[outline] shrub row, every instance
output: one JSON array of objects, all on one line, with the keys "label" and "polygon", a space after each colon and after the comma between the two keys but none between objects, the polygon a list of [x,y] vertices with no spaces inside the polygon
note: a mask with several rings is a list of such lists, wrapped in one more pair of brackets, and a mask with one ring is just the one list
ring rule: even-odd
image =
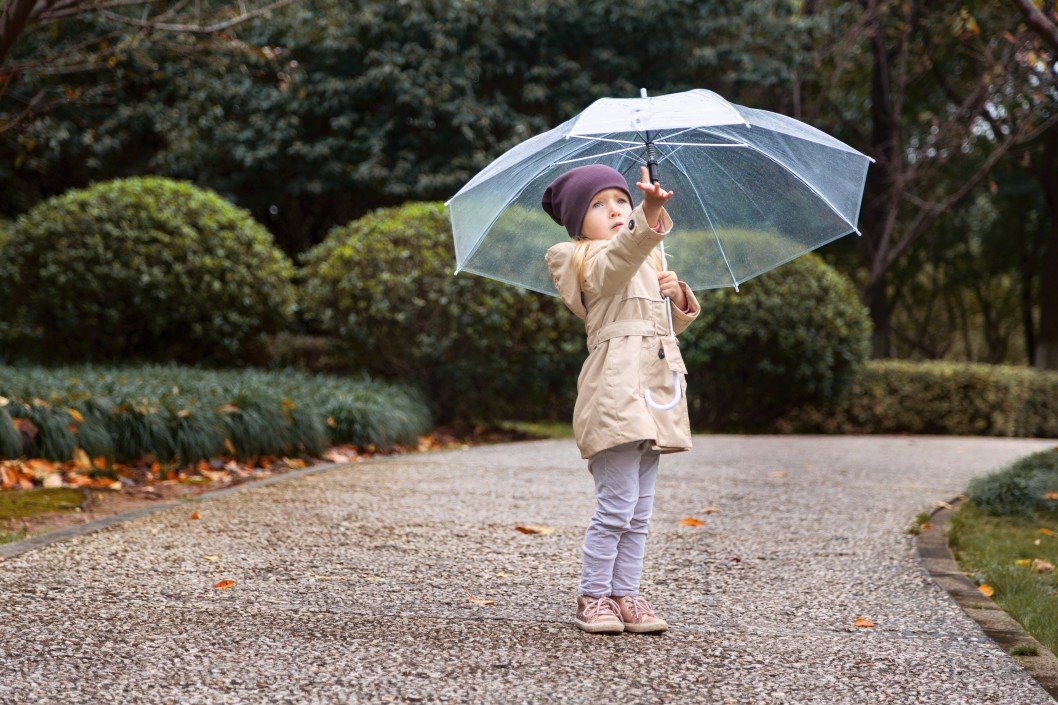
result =
[{"label": "shrub row", "polygon": [[[476,275],[451,276],[455,265],[448,222],[440,203],[414,203],[375,211],[357,221],[329,232],[324,242],[302,256],[303,309],[313,329],[340,340],[351,367],[382,375],[413,379],[428,389],[441,418],[570,418],[576,392],[576,379],[587,352],[583,324],[555,297],[546,297]],[[870,321],[851,283],[812,253],[742,285],[740,294],[727,290],[701,293],[702,315],[681,337],[692,390],[691,417],[697,425],[760,426],[795,405],[822,400],[845,391],[869,353]]]},{"label": "shrub row", "polygon": [[188,463],[223,454],[245,459],[263,455],[319,455],[327,446],[343,443],[386,445],[413,442],[433,426],[427,404],[416,389],[378,382],[365,378],[351,379],[293,371],[211,371],[173,365],[106,367],[75,365],[55,368],[0,366],[0,458],[39,457],[65,462],[80,447],[90,456],[125,462],[150,454],[162,462]]},{"label": "shrub row", "polygon": [[954,434],[1020,437],[1058,437],[1058,373],[1005,365],[935,361],[871,360],[853,381],[847,395],[828,404],[804,406],[789,413],[775,423],[776,430],[793,432]]},{"label": "shrub row", "polygon": [[[414,203],[378,210],[329,232],[323,243],[303,254],[299,271],[276,249],[264,228],[216,194],[184,182],[146,177],[115,180],[49,199],[12,223],[0,225],[0,356],[55,361],[115,360],[246,361],[273,367],[295,362],[332,372],[357,372],[416,384],[425,394],[430,414],[444,421],[500,418],[569,419],[577,374],[586,354],[582,325],[557,300],[474,275],[455,276],[449,225],[441,203]],[[740,293],[727,289],[700,293],[702,317],[680,337],[688,368],[691,419],[696,428],[813,432],[936,433],[1052,437],[1058,435],[1058,375],[1013,367],[939,362],[867,361],[870,321],[850,282],[811,253],[744,284]],[[255,391],[235,415],[215,411],[166,417],[164,433],[151,430],[160,422],[127,400],[108,406],[100,414],[86,401],[83,442],[108,453],[134,455],[149,445],[162,456],[190,455],[183,438],[196,438],[194,454],[216,446],[224,428],[231,441],[255,435],[236,426],[300,428],[299,434],[274,435],[276,448],[318,447],[321,435],[290,409],[280,412],[275,398]],[[53,386],[38,381],[12,398],[4,413],[37,420],[50,457],[65,454],[71,444],[43,406],[18,401]],[[311,336],[289,331],[297,297]],[[0,443],[15,448],[10,429],[0,422]],[[247,440],[238,452],[252,454],[258,446]],[[132,419],[145,417],[125,429],[113,419]],[[151,394],[125,387],[125,395]]]}]

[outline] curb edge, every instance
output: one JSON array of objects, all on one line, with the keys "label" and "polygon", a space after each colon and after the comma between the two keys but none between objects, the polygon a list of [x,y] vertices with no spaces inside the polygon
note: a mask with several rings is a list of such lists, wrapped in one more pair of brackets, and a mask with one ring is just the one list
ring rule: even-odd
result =
[{"label": "curb edge", "polygon": [[[915,550],[920,563],[936,584],[942,587],[963,611],[974,620],[990,639],[1028,672],[1031,677],[1058,702],[1058,658],[1044,645],[1025,631],[1021,625],[993,601],[982,593],[957,563],[947,541],[948,520],[964,497],[959,495],[946,502],[951,507],[937,506],[930,514],[932,528],[915,535]],[[1010,654],[1011,649],[1022,645],[1036,647],[1036,656]]]}]

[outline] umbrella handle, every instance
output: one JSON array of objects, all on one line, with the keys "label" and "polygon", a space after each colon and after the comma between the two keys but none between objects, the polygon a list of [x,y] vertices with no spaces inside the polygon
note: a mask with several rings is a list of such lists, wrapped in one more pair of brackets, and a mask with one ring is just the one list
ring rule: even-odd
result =
[{"label": "umbrella handle", "polygon": [[680,382],[679,371],[673,371],[673,381],[675,393],[674,398],[669,402],[665,404],[661,404],[653,401],[650,389],[645,390],[644,397],[647,405],[656,410],[669,410],[675,407],[681,401],[682,391]]}]

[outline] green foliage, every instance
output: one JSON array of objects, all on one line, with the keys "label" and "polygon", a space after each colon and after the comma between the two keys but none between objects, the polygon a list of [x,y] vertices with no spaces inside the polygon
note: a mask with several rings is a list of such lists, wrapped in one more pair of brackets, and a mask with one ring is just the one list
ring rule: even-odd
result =
[{"label": "green foliage", "polygon": [[554,418],[570,411],[579,367],[585,355],[583,324],[565,309],[560,300],[472,274],[455,275],[450,226],[440,203],[413,203],[397,208],[380,209],[329,233],[325,241],[302,257],[302,296],[306,320],[324,333],[341,338],[350,367],[417,383],[427,390],[440,418],[446,421],[488,418]]},{"label": "green foliage", "polygon": [[412,444],[433,426],[427,404],[418,392],[405,386],[379,383],[366,377],[354,379],[289,371],[214,371],[167,365],[101,367],[76,365],[51,369],[32,366],[0,367],[0,395],[9,401],[0,410],[0,457],[15,458],[23,455],[22,442],[11,417],[28,420],[36,430],[28,456],[67,461],[78,446],[93,458],[103,456],[123,463],[150,454],[160,461],[184,463],[231,453],[243,459],[264,455],[317,455],[330,445],[345,443],[382,446],[398,443]]},{"label": "green foliage", "polygon": [[[16,213],[37,197],[118,173],[194,174],[198,183],[219,190],[271,228],[287,253],[299,252],[320,241],[329,229],[376,207],[408,200],[449,197],[478,170],[514,144],[560,123],[602,96],[638,96],[640,85],[657,94],[705,86],[757,106],[787,111],[791,84],[813,79],[812,54],[805,50],[832,18],[822,10],[807,16],[787,2],[732,3],[724,0],[664,0],[616,5],[608,0],[483,0],[474,3],[425,1],[349,3],[339,0],[304,0],[239,28],[239,41],[195,52],[181,36],[156,42],[132,30],[101,92],[99,75],[26,78],[23,91],[69,83],[85,94],[79,105],[59,108],[27,125],[24,139],[0,152],[0,213]],[[43,32],[27,40],[43,55],[55,52],[54,39]],[[122,29],[98,20],[109,31]]]},{"label": "green foliage", "polygon": [[729,288],[698,295],[702,312],[680,337],[683,356],[688,367],[689,409],[694,426],[756,429],[766,425],[798,405],[820,402],[846,393],[869,354],[870,322],[851,282],[824,263],[818,255],[810,253],[741,285],[739,293]]},{"label": "green foliage", "polygon": [[910,433],[1039,437],[1058,437],[1058,373],[1004,365],[935,361],[917,362],[887,359],[869,361],[845,398],[832,404],[799,408],[778,421],[776,428],[781,431],[848,433]]},{"label": "green foliage", "polygon": [[1058,515],[1052,511],[1042,511],[1030,517],[1020,513],[995,515],[972,501],[962,502],[951,518],[947,536],[962,570],[979,584],[986,583],[994,588],[993,600],[1050,650],[1058,650],[1058,612],[1054,604],[1058,590],[1058,579],[1053,570],[1035,570],[1036,559],[1058,565],[1058,540],[1053,536],[1042,535],[1039,529],[1058,530]]},{"label": "green foliage", "polygon": [[38,360],[73,361],[145,359],[225,363],[238,360],[245,346],[261,334],[276,331],[289,321],[293,304],[292,265],[272,242],[270,234],[245,211],[226,202],[214,193],[164,178],[148,177],[113,180],[47,200],[19,218],[4,248],[0,271],[7,286],[0,293],[0,321],[7,328],[13,352]]},{"label": "green foliage", "polygon": [[[1058,450],[1048,449],[1019,459],[995,472],[973,478],[968,485],[967,496],[977,506],[994,515],[1009,515],[1034,516],[1038,511],[1058,512]],[[1054,493],[1053,498],[1047,499],[1047,493]]]}]

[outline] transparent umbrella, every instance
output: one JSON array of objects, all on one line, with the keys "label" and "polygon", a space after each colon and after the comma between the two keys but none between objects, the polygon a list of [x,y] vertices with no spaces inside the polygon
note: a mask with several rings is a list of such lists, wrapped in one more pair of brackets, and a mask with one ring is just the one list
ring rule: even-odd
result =
[{"label": "transparent umbrella", "polygon": [[[541,194],[550,182],[569,169],[589,163],[607,164],[624,174],[633,195],[641,164],[649,167],[651,179],[676,193],[666,205],[676,227],[660,248],[666,268],[676,270],[692,290],[733,287],[842,236],[855,232],[870,157],[813,127],[781,114],[730,103],[713,91],[705,89],[648,97],[644,88],[639,98],[602,98],[559,126],[516,145],[483,169],[446,202],[452,228],[458,273],[465,271],[557,296],[543,255],[551,245],[568,240],[567,231],[549,218],[540,207]],[[652,408],[672,408],[680,399],[679,373],[674,373],[676,399],[662,406],[647,398]]]}]

